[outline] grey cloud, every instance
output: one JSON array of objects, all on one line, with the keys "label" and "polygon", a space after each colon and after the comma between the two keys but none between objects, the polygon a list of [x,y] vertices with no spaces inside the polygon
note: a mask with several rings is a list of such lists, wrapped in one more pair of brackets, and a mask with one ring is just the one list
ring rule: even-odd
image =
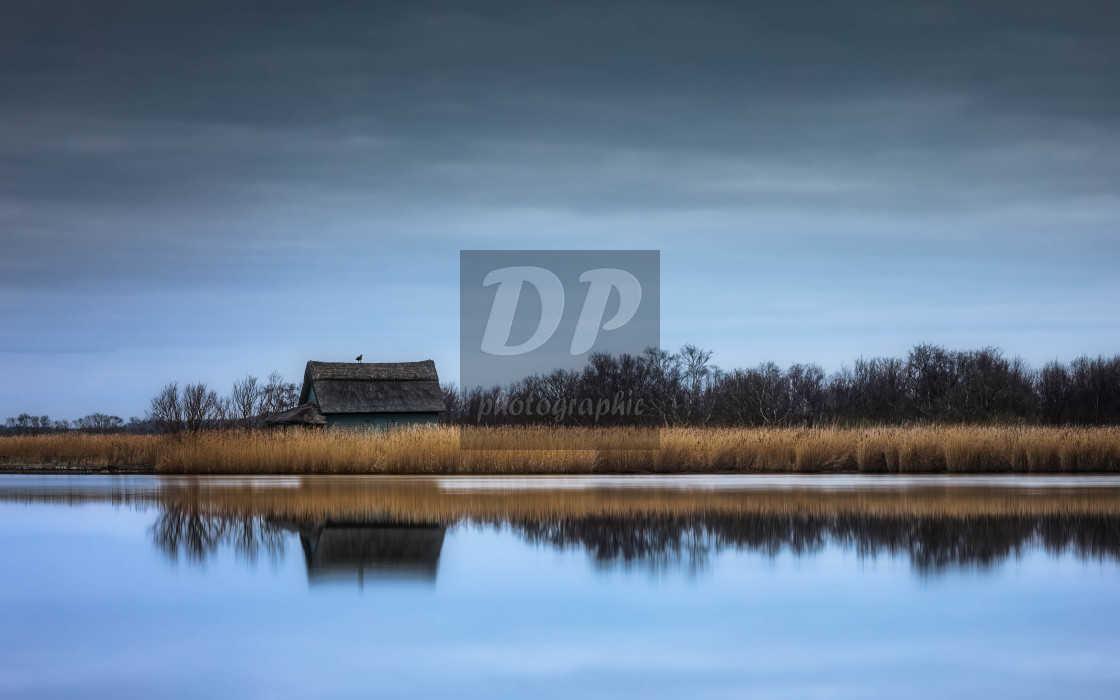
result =
[{"label": "grey cloud", "polygon": [[[730,299],[716,316],[764,317],[761,298],[805,288],[815,310],[787,315],[809,328],[832,312],[837,287],[896,327],[905,293],[883,298],[881,280],[946,296],[944,309],[967,307],[979,295],[1008,288],[1024,299],[1054,298],[1043,317],[1057,330],[1069,309],[1087,303],[1083,319],[1108,318],[1114,283],[1086,280],[1120,262],[1114,224],[1120,212],[1120,8],[1109,2],[679,2],[97,2],[41,0],[7,4],[0,30],[0,288],[1,350],[16,353],[187,343],[191,337],[247,337],[299,346],[284,324],[342,298],[361,298],[381,327],[410,327],[411,320],[367,301],[411,282],[419,265],[436,285],[418,294],[432,309],[453,299],[455,254],[460,247],[658,247],[687,307],[717,293]],[[948,312],[918,310],[913,318],[940,322]],[[323,328],[343,327],[346,320],[326,313]],[[748,343],[732,332],[711,345]],[[1080,337],[1092,346],[1091,321],[1084,321]],[[248,310],[269,320],[244,323]]]}]

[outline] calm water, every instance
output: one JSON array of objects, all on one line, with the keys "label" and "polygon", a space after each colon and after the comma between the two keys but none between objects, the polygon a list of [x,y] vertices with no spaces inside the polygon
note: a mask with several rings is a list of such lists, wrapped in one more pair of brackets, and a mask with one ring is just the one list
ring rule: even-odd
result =
[{"label": "calm water", "polygon": [[581,697],[1120,697],[1120,480],[1113,478],[668,477],[584,478],[206,478],[0,476],[0,697]]}]

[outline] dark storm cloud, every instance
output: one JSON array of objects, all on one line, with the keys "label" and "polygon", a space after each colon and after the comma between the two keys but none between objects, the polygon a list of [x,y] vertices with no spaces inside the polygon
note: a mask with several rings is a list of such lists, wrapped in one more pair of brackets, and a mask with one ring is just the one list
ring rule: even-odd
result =
[{"label": "dark storm cloud", "polygon": [[[413,283],[417,260],[434,269],[419,298],[440,299],[454,293],[455,252],[461,247],[662,247],[667,265],[698,266],[718,257],[740,266],[745,257],[789,265],[788,252],[817,251],[788,274],[845,285],[820,295],[865,294],[861,279],[843,279],[828,266],[848,253],[871,269],[904,266],[928,286],[963,269],[1008,284],[1032,275],[1056,284],[1083,277],[1084,266],[1055,242],[1081,246],[1089,267],[1116,263],[1114,222],[1120,206],[1120,7],[1106,2],[619,3],[485,2],[44,2],[7,3],[0,26],[0,312],[7,329],[0,352],[88,351],[141,344],[180,344],[194,332],[224,339],[247,328],[260,339],[281,335],[280,315],[313,309],[372,281],[398,289]],[[747,295],[738,270],[716,279],[732,293]],[[1010,265],[993,271],[977,263],[991,253]]]},{"label": "dark storm cloud", "polygon": [[[365,192],[416,193],[417,185],[451,198],[520,197],[529,202],[632,206],[637,203],[737,201],[752,188],[713,193],[665,172],[663,182],[639,181],[641,193],[625,186],[631,171],[693,163],[719,168],[722,159],[755,158],[762,169],[781,159],[795,175],[822,168],[821,180],[862,171],[895,182],[897,171],[939,153],[935,167],[951,172],[1011,168],[1033,163],[1050,172],[1021,178],[1024,187],[1085,193],[1085,186],[1116,175],[1114,152],[1096,153],[1104,136],[1114,150],[1120,90],[1110,89],[1120,71],[1119,13],[1107,3],[861,3],[856,10],[833,3],[775,3],[754,7],[741,3],[314,3],[46,3],[18,6],[3,26],[4,166],[11,195],[101,201],[174,200],[188,188],[211,199],[243,201],[240,185],[318,182]],[[953,199],[953,184],[916,172],[913,180],[926,194]],[[526,180],[516,163],[557,165],[557,177]],[[624,173],[606,168],[584,188],[570,172],[603,161]],[[995,165],[974,155],[990,149],[1007,149]],[[887,197],[915,193],[874,181]],[[455,169],[483,163],[483,178]]]}]

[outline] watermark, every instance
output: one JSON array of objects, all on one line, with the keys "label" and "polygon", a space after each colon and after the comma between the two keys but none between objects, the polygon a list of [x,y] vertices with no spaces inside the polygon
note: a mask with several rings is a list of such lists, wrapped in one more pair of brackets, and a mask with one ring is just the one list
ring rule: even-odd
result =
[{"label": "watermark", "polygon": [[[660,346],[660,251],[460,251],[460,420],[468,424],[495,427],[514,425],[538,427],[531,445],[525,444],[523,431],[516,445],[509,443],[509,431],[463,431],[464,449],[658,449],[658,429],[649,405],[646,364],[639,360]],[[596,432],[565,430],[571,428],[603,428]],[[585,443],[589,436],[597,442],[592,446]]]},{"label": "watermark", "polygon": [[476,422],[481,423],[488,418],[547,418],[558,424],[568,419],[575,424],[575,418],[583,419],[578,424],[600,424],[601,418],[605,424],[607,418],[632,418],[639,422],[646,414],[643,407],[644,398],[635,396],[633,390],[616,392],[613,400],[602,396],[596,399],[586,396],[579,398],[574,396],[552,399],[545,397],[537,398],[531,391],[524,397],[516,395],[493,396],[482,393],[476,407],[472,405],[472,414]]}]

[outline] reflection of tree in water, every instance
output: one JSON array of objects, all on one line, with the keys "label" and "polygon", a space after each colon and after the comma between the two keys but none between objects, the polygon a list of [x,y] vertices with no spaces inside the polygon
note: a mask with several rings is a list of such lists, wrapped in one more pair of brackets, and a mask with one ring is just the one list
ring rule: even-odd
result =
[{"label": "reflection of tree in water", "polygon": [[568,549],[574,548],[585,550],[595,564],[604,567],[616,564],[628,566],[637,565],[657,571],[684,568],[694,571],[705,565],[709,552],[718,544],[713,540],[711,531],[704,527],[699,517],[687,517],[655,515],[636,516],[591,516],[544,520],[517,520],[492,524],[507,525],[516,533],[532,544]]},{"label": "reflection of tree in water", "polygon": [[253,562],[264,552],[272,561],[279,561],[283,557],[285,532],[283,528],[259,516],[242,514],[234,515],[201,512],[196,509],[186,508],[173,504],[162,504],[160,508],[160,513],[150,530],[157,546],[173,561],[178,560],[181,553],[191,562],[203,562],[223,547],[232,547],[238,555]]},{"label": "reflection of tree in water", "polygon": [[[441,545],[443,528],[466,522],[495,527],[507,527],[533,545],[582,549],[600,566],[636,566],[656,570],[703,567],[712,554],[727,549],[757,551],[773,558],[783,552],[806,557],[833,545],[853,550],[861,557],[906,555],[918,571],[933,572],[951,567],[991,567],[1036,548],[1055,556],[1068,553],[1083,559],[1120,561],[1120,516],[1103,514],[989,515],[878,515],[851,513],[736,513],[700,512],[692,514],[637,514],[530,518],[460,518],[444,523],[431,523],[419,529],[438,531]],[[240,556],[253,561],[262,553],[277,561],[283,554],[286,533],[298,532],[307,540],[307,527],[243,511],[226,515],[221,510],[164,503],[151,530],[155,544],[173,560],[184,554],[190,561],[203,561],[223,547],[232,547]],[[373,512],[364,526],[360,518],[349,525],[346,551],[354,550],[350,557],[377,562],[392,552],[416,550],[417,526],[391,526]],[[353,547],[354,532],[360,535],[362,547]]]},{"label": "reflection of tree in water", "polygon": [[727,548],[759,551],[773,558],[785,550],[799,556],[814,554],[830,544],[854,549],[860,557],[907,555],[917,570],[928,572],[956,566],[991,567],[1037,547],[1054,556],[1069,553],[1083,559],[1120,561],[1120,516],[1102,515],[990,516],[878,516],[855,514],[756,514],[750,515],[700,514],[683,516],[589,516],[545,520],[518,520],[509,525],[530,543],[585,550],[600,565],[636,565],[657,569],[686,565],[693,569],[703,565],[709,555]]},{"label": "reflection of tree in water", "polygon": [[231,548],[243,559],[254,561],[263,553],[276,563],[283,557],[288,535],[297,535],[305,556],[309,577],[314,581],[347,578],[352,572],[359,577],[396,574],[421,580],[434,580],[445,531],[444,526],[428,524],[398,524],[382,520],[366,522],[298,522],[244,513],[230,514],[165,503],[150,531],[157,546],[174,562],[184,553],[189,562],[203,563],[224,548]]}]

